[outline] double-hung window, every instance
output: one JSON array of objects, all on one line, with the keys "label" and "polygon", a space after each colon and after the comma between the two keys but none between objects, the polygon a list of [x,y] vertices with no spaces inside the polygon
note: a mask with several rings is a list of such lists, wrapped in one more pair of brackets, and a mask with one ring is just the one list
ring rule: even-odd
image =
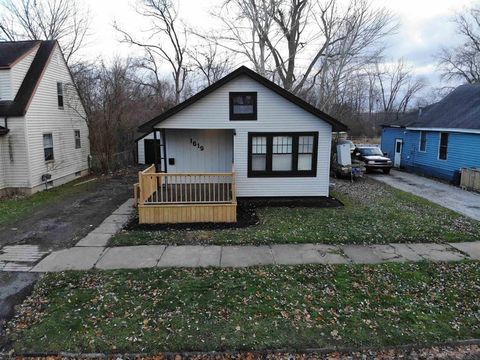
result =
[{"label": "double-hung window", "polygon": [[57,97],[58,107],[59,109],[63,109],[64,107],[64,100],[63,83],[59,82],[57,82]]},{"label": "double-hung window", "polygon": [[75,149],[80,149],[81,147],[81,134],[80,130],[74,130]]},{"label": "double-hung window", "polygon": [[440,138],[439,155],[439,159],[442,160],[447,160],[448,152],[449,133],[442,133],[444,132],[440,133]]},{"label": "double-hung window", "polygon": [[44,156],[44,160],[47,162],[52,161],[55,159],[54,158],[53,137],[51,133],[47,133],[43,134],[43,140]]},{"label": "double-hung window", "polygon": [[312,132],[310,133],[249,133],[248,138],[248,177],[312,177],[316,176],[316,166],[318,146],[318,132]]}]

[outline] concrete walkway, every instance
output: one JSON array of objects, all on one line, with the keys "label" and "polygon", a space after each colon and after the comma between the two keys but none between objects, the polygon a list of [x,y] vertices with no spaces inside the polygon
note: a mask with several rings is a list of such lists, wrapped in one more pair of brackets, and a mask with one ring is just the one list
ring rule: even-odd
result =
[{"label": "concrete walkway", "polygon": [[409,173],[392,170],[390,175],[372,174],[370,178],[387,184],[398,189],[405,191],[424,198],[432,202],[474,219],[480,221],[480,194],[469,192],[453,186],[437,181]]},{"label": "concrete walkway", "polygon": [[480,241],[472,243],[442,244],[398,244],[363,246],[355,245],[335,246],[312,244],[279,245],[265,246],[165,246],[161,245],[114,247],[107,248],[99,247],[76,247],[52,253],[36,265],[31,272],[52,272],[70,270],[79,270],[100,269],[104,270],[119,269],[131,269],[161,267],[243,267],[265,265],[333,264],[374,264],[390,262],[447,261],[461,261],[467,259],[473,259],[480,260]]}]

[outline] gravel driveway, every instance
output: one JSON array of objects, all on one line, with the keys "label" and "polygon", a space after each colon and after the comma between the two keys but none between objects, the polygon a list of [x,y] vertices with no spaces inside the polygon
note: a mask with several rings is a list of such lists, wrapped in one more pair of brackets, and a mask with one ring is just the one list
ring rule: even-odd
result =
[{"label": "gravel driveway", "polygon": [[368,175],[373,179],[384,183],[401,190],[405,191],[423,198],[459,213],[474,219],[480,221],[480,194],[466,191],[448,184],[413,174],[399,171],[392,170],[391,175],[375,174]]}]

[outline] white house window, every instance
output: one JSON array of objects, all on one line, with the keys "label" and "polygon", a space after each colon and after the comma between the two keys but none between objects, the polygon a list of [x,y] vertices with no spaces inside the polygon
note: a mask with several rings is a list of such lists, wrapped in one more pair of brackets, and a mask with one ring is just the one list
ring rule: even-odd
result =
[{"label": "white house window", "polygon": [[267,138],[264,136],[256,136],[252,138],[252,147],[251,151],[252,155],[251,160],[252,158],[252,170],[257,171],[266,171],[267,149]]},{"label": "white house window", "polygon": [[53,161],[54,159],[53,139],[53,137],[51,133],[45,133],[47,134],[43,134],[43,140],[44,156],[44,160],[47,161]]},{"label": "white house window", "polygon": [[448,152],[449,133],[440,133],[440,138],[439,155],[439,159],[442,160],[447,160]]},{"label": "white house window", "polygon": [[291,171],[293,167],[292,166],[292,136],[273,136],[272,165],[272,171]]},{"label": "white house window", "polygon": [[426,151],[427,141],[427,132],[425,131],[421,131],[420,134],[420,142],[419,151],[424,152]]},{"label": "white house window", "polygon": [[80,130],[74,130],[75,147],[77,149],[81,148],[81,135]]},{"label": "white house window", "polygon": [[311,171],[313,164],[313,159],[314,137],[312,136],[299,136],[298,145],[298,170],[303,171]]},{"label": "white house window", "polygon": [[63,87],[63,83],[59,82],[57,82],[57,95],[58,107],[61,109],[63,109],[64,105],[64,96]]},{"label": "white house window", "polygon": [[228,95],[230,96],[230,120],[257,120],[257,92],[232,92]]},{"label": "white house window", "polygon": [[318,132],[309,132],[307,133],[248,133],[249,146],[248,151],[248,177],[315,177],[317,172]]}]

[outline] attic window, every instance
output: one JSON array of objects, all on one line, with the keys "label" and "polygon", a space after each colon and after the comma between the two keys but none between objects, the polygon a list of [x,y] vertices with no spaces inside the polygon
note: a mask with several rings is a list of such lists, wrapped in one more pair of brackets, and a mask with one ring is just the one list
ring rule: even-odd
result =
[{"label": "attic window", "polygon": [[232,92],[229,94],[230,100],[230,120],[257,120],[257,92]]},{"label": "attic window", "polygon": [[59,109],[63,109],[64,107],[64,100],[63,87],[63,83],[59,82],[57,82],[57,95],[58,105]]}]

